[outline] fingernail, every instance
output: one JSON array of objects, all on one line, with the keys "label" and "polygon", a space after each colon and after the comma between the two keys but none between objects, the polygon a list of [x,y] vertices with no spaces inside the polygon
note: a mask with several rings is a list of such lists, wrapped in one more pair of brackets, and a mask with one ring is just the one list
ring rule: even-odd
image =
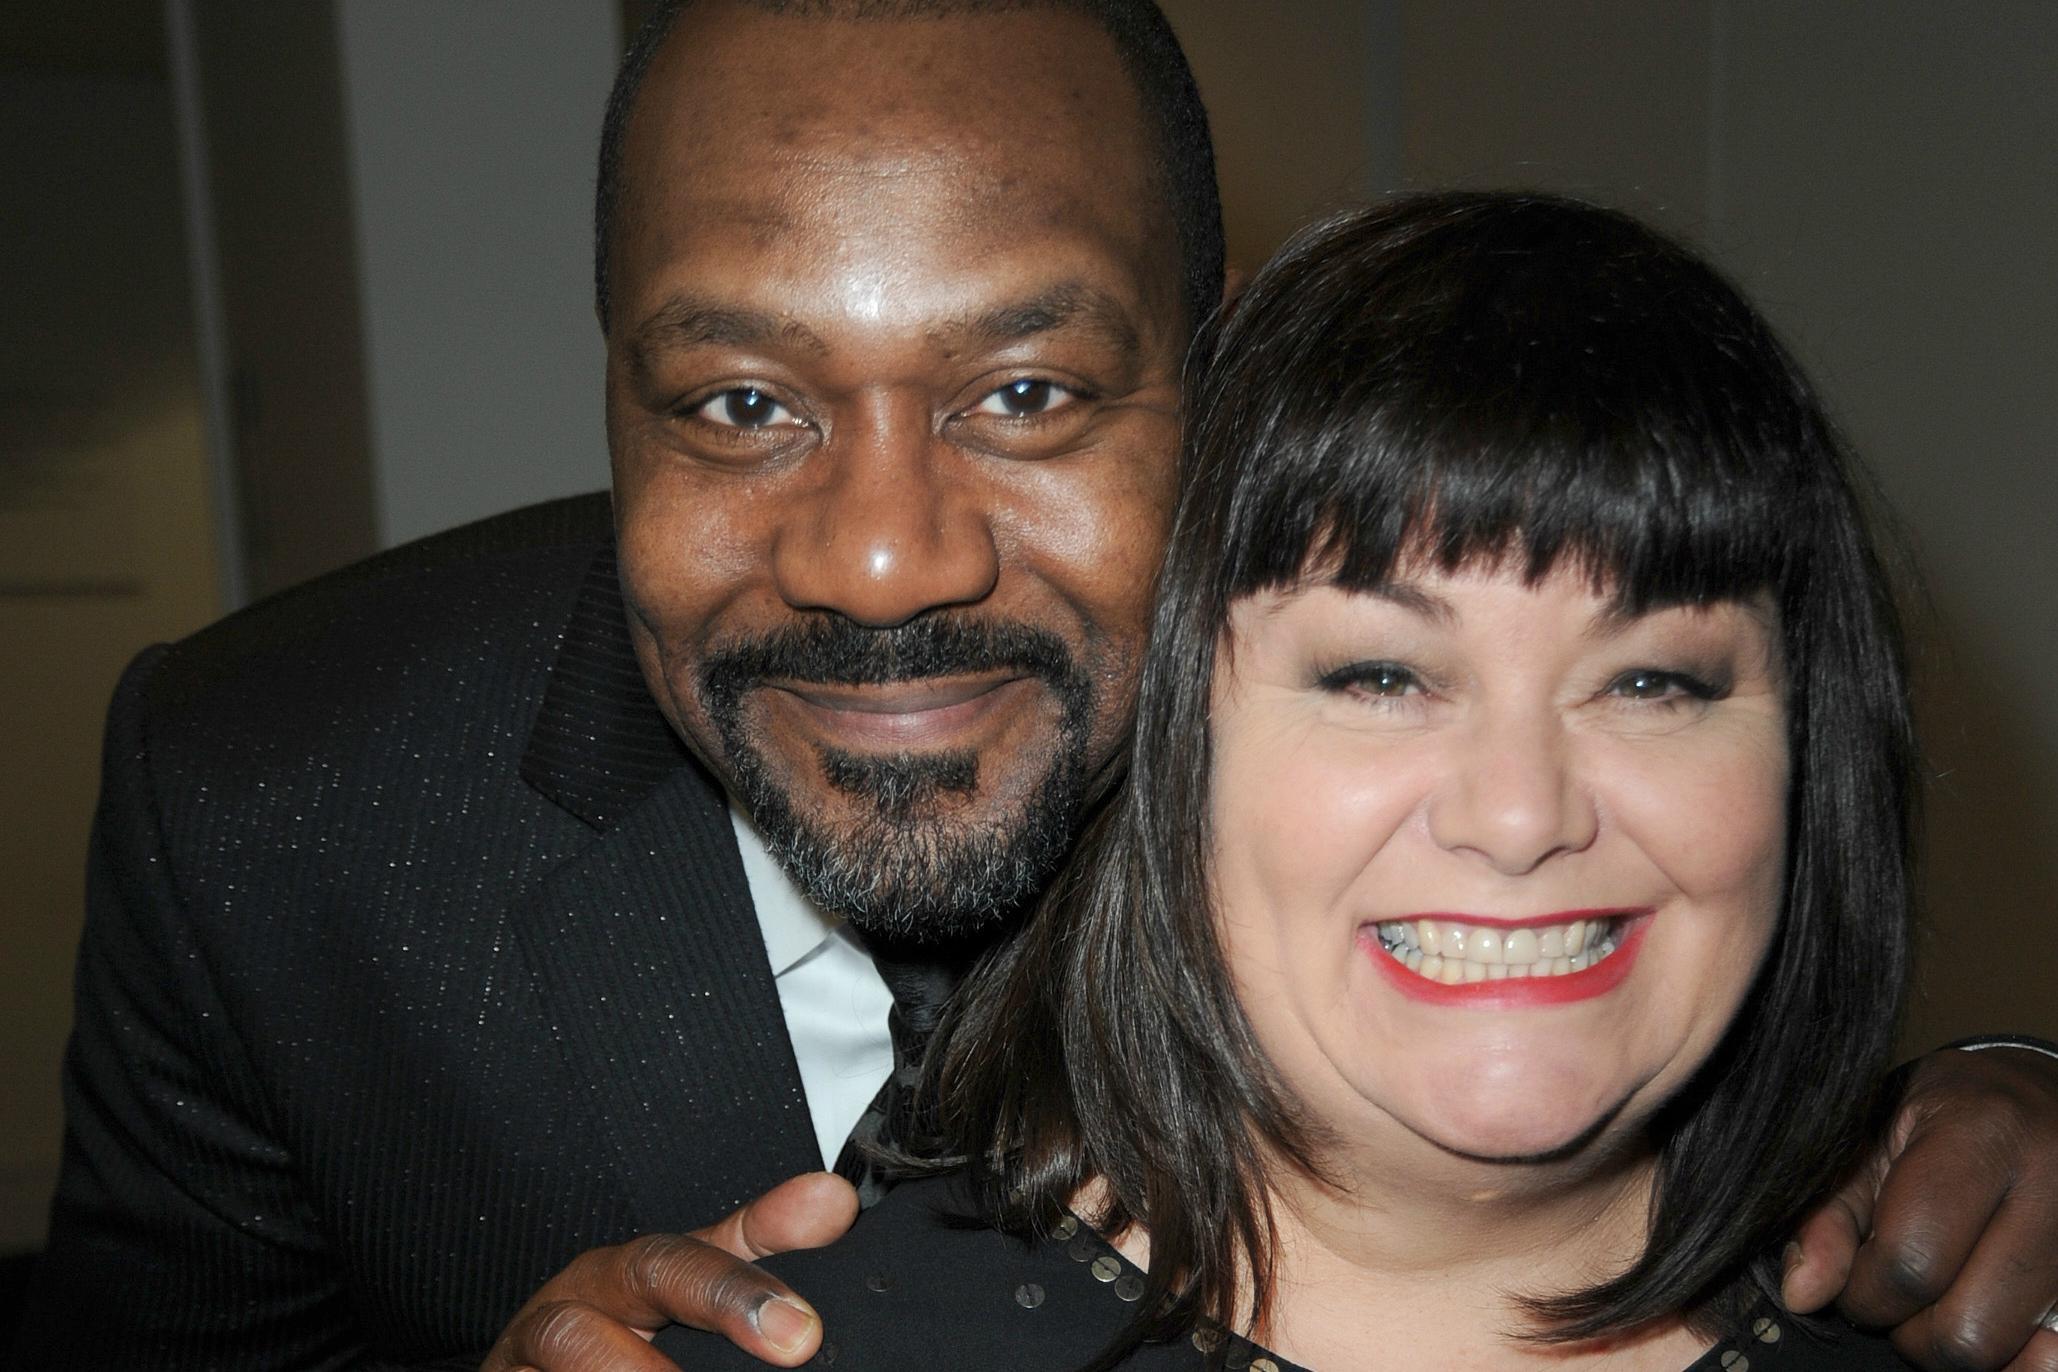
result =
[{"label": "fingernail", "polygon": [[780,1297],[770,1297],[757,1309],[756,1318],[758,1329],[779,1352],[788,1353],[796,1351],[818,1322],[812,1312]]},{"label": "fingernail", "polygon": [[1781,1263],[1780,1301],[1790,1312],[1794,1309],[1795,1295],[1793,1288],[1794,1276],[1801,1266],[1804,1258],[1804,1251],[1798,1241],[1790,1241],[1783,1247]]}]

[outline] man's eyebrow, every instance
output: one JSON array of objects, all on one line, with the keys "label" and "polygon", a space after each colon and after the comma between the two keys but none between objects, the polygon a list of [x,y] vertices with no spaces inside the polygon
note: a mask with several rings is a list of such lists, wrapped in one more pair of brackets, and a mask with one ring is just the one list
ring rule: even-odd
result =
[{"label": "man's eyebrow", "polygon": [[1063,328],[1077,327],[1099,334],[1110,346],[1127,356],[1140,351],[1140,340],[1130,312],[1107,293],[1084,285],[1069,283],[1055,286],[1023,299],[1002,304],[945,327],[938,335],[946,340],[988,347],[1000,346]]},{"label": "man's eyebrow", "polygon": [[630,343],[631,352],[640,362],[658,353],[700,346],[763,348],[776,344],[796,345],[818,356],[829,349],[819,336],[796,320],[767,311],[721,304],[688,293],[671,297],[636,327]]}]

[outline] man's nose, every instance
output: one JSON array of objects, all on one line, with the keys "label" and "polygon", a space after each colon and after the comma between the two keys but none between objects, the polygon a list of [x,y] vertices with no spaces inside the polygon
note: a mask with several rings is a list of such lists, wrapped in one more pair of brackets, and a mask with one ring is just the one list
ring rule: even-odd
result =
[{"label": "man's nose", "polygon": [[1484,718],[1464,727],[1429,809],[1431,837],[1446,850],[1474,854],[1502,875],[1519,876],[1534,871],[1555,856],[1588,848],[1597,836],[1599,816],[1593,797],[1573,766],[1571,742],[1556,717],[1542,714],[1515,718]]},{"label": "man's nose", "polygon": [[830,611],[870,626],[889,627],[934,609],[976,603],[992,593],[998,578],[998,552],[989,515],[968,465],[978,458],[958,451],[931,430],[925,410],[910,404],[884,404],[862,424],[845,425],[808,460],[820,464],[819,475],[781,522],[772,553],[773,578],[780,594],[793,608]]}]

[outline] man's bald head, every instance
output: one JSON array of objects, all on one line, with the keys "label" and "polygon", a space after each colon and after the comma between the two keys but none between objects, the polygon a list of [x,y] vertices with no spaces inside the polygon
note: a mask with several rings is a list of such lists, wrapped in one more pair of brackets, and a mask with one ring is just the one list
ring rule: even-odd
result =
[{"label": "man's bald head", "polygon": [[[1110,37],[1138,94],[1160,153],[1151,179],[1162,191],[1177,232],[1187,327],[1194,328],[1219,304],[1223,281],[1224,253],[1221,209],[1208,122],[1192,74],[1172,29],[1153,0],[728,0],[764,14],[851,21],[940,18],[1041,9],[1079,14],[1091,20]],[[700,0],[663,0],[632,42],[619,68],[604,117],[596,187],[595,230],[596,305],[604,332],[611,327],[613,238],[623,195],[623,152],[629,118],[651,63],[682,15]]]}]

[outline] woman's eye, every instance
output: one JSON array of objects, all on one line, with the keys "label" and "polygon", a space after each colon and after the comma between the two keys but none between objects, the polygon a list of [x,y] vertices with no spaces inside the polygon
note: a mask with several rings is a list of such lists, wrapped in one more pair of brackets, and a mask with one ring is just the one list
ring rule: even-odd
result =
[{"label": "woman's eye", "polygon": [[1048,380],[1024,378],[1007,384],[988,394],[974,409],[975,413],[1011,418],[1028,418],[1047,414],[1071,400],[1071,393],[1064,387]]},{"label": "woman's eye", "polygon": [[756,430],[795,422],[792,412],[765,392],[755,387],[739,387],[716,394],[700,404],[692,411],[697,417],[721,426],[744,430]]},{"label": "woman's eye", "polygon": [[1326,690],[1347,692],[1384,699],[1395,699],[1423,692],[1421,679],[1408,668],[1389,663],[1358,663],[1327,673],[1319,683]]},{"label": "woman's eye", "polygon": [[1636,669],[1619,675],[1611,684],[1608,693],[1632,701],[1661,701],[1677,699],[1712,700],[1718,693],[1714,687],[1683,673],[1653,669]]}]

